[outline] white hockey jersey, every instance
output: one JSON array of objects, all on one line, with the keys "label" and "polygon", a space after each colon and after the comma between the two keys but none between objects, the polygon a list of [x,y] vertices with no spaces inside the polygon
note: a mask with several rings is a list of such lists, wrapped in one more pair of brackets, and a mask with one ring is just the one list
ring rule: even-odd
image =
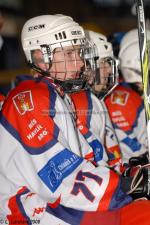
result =
[{"label": "white hockey jersey", "polygon": [[40,220],[40,224],[45,225],[45,221],[44,216],[51,215],[51,208],[55,208],[59,210],[59,205],[67,208],[69,213],[69,209],[85,211],[102,211],[109,210],[120,207],[131,201],[130,197],[123,193],[120,187],[120,180],[118,175],[105,166],[96,166],[92,163],[84,158],[92,151],[90,146],[83,135],[77,131],[72,114],[69,110],[65,98],[59,96],[49,79],[45,79],[39,82],[32,80],[22,81],[18,86],[10,92],[3,106],[0,118],[0,184],[0,216],[7,219],[9,224],[19,221],[26,221],[26,224],[32,224],[33,219]]}]

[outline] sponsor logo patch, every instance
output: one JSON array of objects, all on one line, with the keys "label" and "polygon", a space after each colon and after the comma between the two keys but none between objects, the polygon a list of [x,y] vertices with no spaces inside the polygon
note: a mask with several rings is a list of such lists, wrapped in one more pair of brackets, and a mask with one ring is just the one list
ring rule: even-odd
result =
[{"label": "sponsor logo patch", "polygon": [[51,159],[48,162],[38,173],[39,176],[49,189],[54,193],[56,190],[60,185],[63,179],[73,172],[78,166],[82,163],[83,159],[69,151],[70,150],[65,149],[59,153]]}]

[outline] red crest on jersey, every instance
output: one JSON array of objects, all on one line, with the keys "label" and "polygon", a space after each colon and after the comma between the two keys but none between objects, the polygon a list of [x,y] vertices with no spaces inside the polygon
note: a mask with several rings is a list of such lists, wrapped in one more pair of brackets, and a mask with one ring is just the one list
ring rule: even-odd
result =
[{"label": "red crest on jersey", "polygon": [[126,105],[128,99],[129,93],[125,91],[119,91],[117,90],[113,92],[111,96],[111,100],[112,104]]},{"label": "red crest on jersey", "polygon": [[15,106],[15,107],[19,113],[19,114],[24,115],[27,111],[31,111],[35,109],[34,108],[32,97],[31,91],[23,91],[25,92],[20,92],[20,93],[13,97],[13,102]]}]

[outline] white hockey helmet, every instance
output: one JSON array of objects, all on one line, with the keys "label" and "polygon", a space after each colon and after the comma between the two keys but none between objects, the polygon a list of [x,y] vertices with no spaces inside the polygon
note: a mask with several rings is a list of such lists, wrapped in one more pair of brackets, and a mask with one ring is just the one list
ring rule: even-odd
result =
[{"label": "white hockey helmet", "polygon": [[104,35],[100,33],[95,32],[90,30],[86,30],[85,32],[86,36],[90,41],[94,46],[95,44],[97,56],[100,58],[111,57],[113,58],[114,54],[113,56],[113,50],[112,45],[111,43],[107,41],[107,37]]},{"label": "white hockey helmet", "polygon": [[[117,61],[114,57],[112,44],[111,43],[107,41],[107,37],[100,33],[92,32],[94,31],[87,30],[86,33],[87,38],[88,38],[93,45],[94,46],[97,63],[97,67],[98,69],[96,73],[95,79],[95,83],[93,87],[94,87],[96,91],[99,96],[103,97],[110,93],[114,87],[118,84],[118,65]],[[107,78],[103,78],[102,71],[99,67],[103,67],[105,71],[106,70],[107,70],[105,66],[103,65],[109,65],[111,68]],[[99,88],[100,92],[98,94],[98,90]],[[101,89],[101,86],[105,87]],[[105,81],[107,80],[107,85]]]},{"label": "white hockey helmet", "polygon": [[[25,53],[27,59],[30,64],[33,64],[32,53],[33,51],[38,49],[42,51],[43,55],[44,62],[51,65],[52,59],[53,59],[54,49],[59,48],[63,49],[64,47],[77,45],[81,46],[82,57],[85,63],[88,59],[88,57],[92,57],[88,60],[92,61],[93,54],[89,54],[91,48],[90,44],[85,37],[84,31],[82,27],[71,18],[71,17],[60,14],[55,14],[57,15],[43,15],[32,18],[26,22],[22,30],[21,37],[23,49]],[[85,79],[82,75],[81,83]],[[89,65],[93,66],[91,61]],[[79,89],[76,86],[75,89]],[[85,66],[85,71],[86,69],[86,64]],[[74,79],[74,83],[75,81],[77,79]],[[57,76],[56,79],[57,81]]]},{"label": "white hockey helmet", "polygon": [[126,33],[125,34],[122,39],[120,43],[120,50],[126,48],[126,44],[128,46],[129,45],[133,43],[133,42],[137,42],[138,40],[138,30],[137,29],[133,29],[131,30]]},{"label": "white hockey helmet", "polygon": [[96,43],[100,41],[107,41],[107,37],[103,34],[95,32],[91,30],[85,30],[86,37],[90,40],[94,42],[92,43]]},{"label": "white hockey helmet", "polygon": [[[79,39],[83,39],[83,42],[85,37],[83,29],[78,23],[74,22],[72,18],[71,17],[59,14],[55,14],[57,15],[43,15],[32,18],[27,21],[24,25],[21,35],[21,39],[24,52],[28,61],[32,61],[31,55],[31,51],[37,49],[41,49],[41,46],[46,45],[50,46],[50,51],[52,52],[55,48],[69,46],[67,45],[72,44],[71,41],[74,41],[74,44],[82,44],[76,41]],[[45,61],[47,64],[50,60],[45,58],[44,57]]]},{"label": "white hockey helmet", "polygon": [[[133,29],[125,34],[120,44],[119,58],[120,62],[120,68],[125,82],[130,83],[142,83],[141,66],[140,57],[139,42],[138,35],[138,31],[137,29]],[[150,32],[148,29],[147,34],[147,39],[150,40]]]}]

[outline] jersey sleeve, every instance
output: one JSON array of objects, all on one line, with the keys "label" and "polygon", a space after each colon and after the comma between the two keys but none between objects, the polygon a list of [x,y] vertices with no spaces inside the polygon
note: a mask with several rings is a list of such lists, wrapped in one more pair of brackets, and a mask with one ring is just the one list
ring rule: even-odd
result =
[{"label": "jersey sleeve", "polygon": [[75,107],[76,114],[77,118],[77,127],[91,147],[91,151],[92,150],[89,154],[85,155],[85,158],[94,162],[99,165],[107,165],[108,158],[106,152],[104,145],[104,141],[105,121],[105,117],[103,109],[101,105],[97,99],[98,102],[95,102],[95,97],[91,92],[87,91],[83,91],[78,93],[73,93],[71,94],[71,98]]},{"label": "jersey sleeve", "polygon": [[118,140],[116,134],[115,129],[114,129],[111,121],[109,115],[109,113],[106,107],[104,102],[101,102],[101,103],[103,106],[105,114],[105,130],[104,135],[105,133],[104,140],[104,146],[105,146],[108,157],[108,164],[112,167],[117,171],[120,172],[122,169],[121,152]]}]

